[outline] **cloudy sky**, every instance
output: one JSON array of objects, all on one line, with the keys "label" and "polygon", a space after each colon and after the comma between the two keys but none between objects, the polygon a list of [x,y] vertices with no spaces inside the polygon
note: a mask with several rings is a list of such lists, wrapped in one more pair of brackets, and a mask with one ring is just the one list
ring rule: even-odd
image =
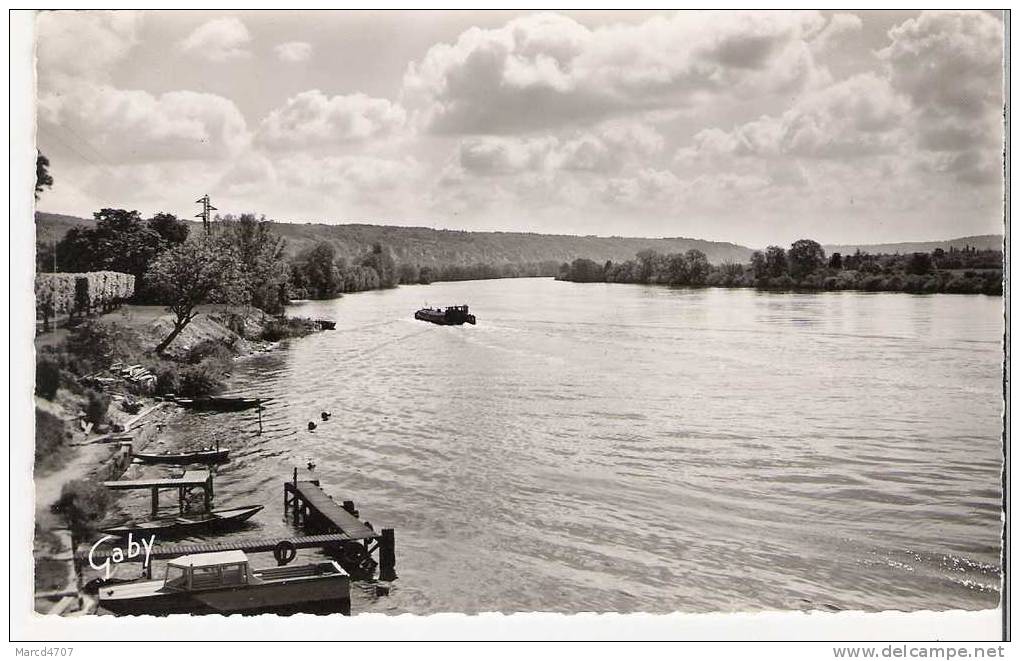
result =
[{"label": "cloudy sky", "polygon": [[757,245],[809,237],[828,243],[934,239],[1002,231],[1002,20],[998,14],[893,12],[699,13],[681,12],[59,12],[37,19],[38,145],[51,160],[55,185],[39,201],[41,210],[87,216],[103,206],[194,215],[196,198],[208,192],[221,212],[256,211],[283,222],[364,222],[469,229],[636,236],[689,236]]}]

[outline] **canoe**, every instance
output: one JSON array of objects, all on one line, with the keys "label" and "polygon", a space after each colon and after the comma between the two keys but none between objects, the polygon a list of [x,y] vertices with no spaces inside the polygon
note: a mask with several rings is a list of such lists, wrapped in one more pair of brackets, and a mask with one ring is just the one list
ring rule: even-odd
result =
[{"label": "canoe", "polygon": [[182,535],[205,531],[225,529],[239,525],[263,509],[262,505],[215,510],[207,513],[162,518],[103,529],[102,533],[123,537],[129,534],[140,535]]},{"label": "canoe", "polygon": [[213,397],[181,398],[176,398],[176,403],[182,407],[194,410],[213,411],[239,411],[257,407],[263,402],[268,401],[253,398],[235,397]]},{"label": "canoe", "polygon": [[157,463],[179,465],[195,463],[203,463],[208,464],[228,462],[229,449],[208,449],[198,451],[175,453],[133,453],[132,457],[142,463],[153,464]]}]

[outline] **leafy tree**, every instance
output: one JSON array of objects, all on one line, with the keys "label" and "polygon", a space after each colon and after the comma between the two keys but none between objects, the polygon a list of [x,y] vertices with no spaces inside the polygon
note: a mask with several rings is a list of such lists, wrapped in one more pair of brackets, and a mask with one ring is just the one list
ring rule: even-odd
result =
[{"label": "leafy tree", "polygon": [[687,284],[689,277],[688,261],[682,253],[673,253],[666,256],[665,261],[665,271],[664,276],[667,283],[671,285],[678,285]]},{"label": "leafy tree", "polygon": [[150,293],[144,280],[144,276],[154,258],[168,248],[168,243],[159,232],[141,218],[139,212],[120,209],[105,208],[93,214],[96,220],[95,228],[73,227],[57,245],[57,256],[61,269],[72,272],[84,272],[102,270],[109,270],[132,274],[136,277],[136,297],[145,298]]},{"label": "leafy tree", "polygon": [[151,218],[147,222],[148,227],[155,232],[166,242],[167,246],[179,245],[185,242],[189,235],[189,227],[187,223],[178,219],[175,215],[163,212],[156,214]]},{"label": "leafy tree", "polygon": [[707,277],[711,270],[711,266],[708,261],[706,255],[702,251],[695,249],[690,249],[685,254],[685,259],[687,263],[688,275],[688,284],[695,285],[703,285]]},{"label": "leafy tree", "polygon": [[420,276],[420,271],[417,265],[405,262],[399,265],[398,272],[398,279],[400,284],[414,284],[418,283]]},{"label": "leafy tree", "polygon": [[931,272],[933,267],[932,257],[929,253],[915,252],[908,259],[906,267],[906,271],[911,274],[920,275],[925,275]]},{"label": "leafy tree", "polygon": [[236,220],[224,220],[224,239],[231,244],[238,257],[242,280],[247,290],[247,298],[254,306],[271,313],[282,311],[285,300],[285,287],[290,272],[285,254],[287,242],[273,232],[271,223],[264,218],[260,219],[250,214],[243,214]]},{"label": "leafy tree", "polygon": [[377,274],[380,287],[387,288],[396,286],[398,279],[395,261],[389,251],[384,248],[380,243],[374,243],[370,252],[361,261],[361,265],[369,267],[375,270]]},{"label": "leafy tree", "polygon": [[37,201],[44,189],[52,187],[53,179],[49,172],[50,163],[48,158],[40,152],[37,152],[35,195]]},{"label": "leafy tree", "polygon": [[765,254],[760,251],[754,251],[751,256],[750,262],[753,274],[757,280],[768,276],[768,267]]},{"label": "leafy tree", "polygon": [[311,248],[306,250],[299,256],[298,265],[303,274],[304,283],[309,295],[316,298],[327,298],[333,296],[341,290],[342,284],[336,265],[336,252],[334,246],[328,242],[320,242]]},{"label": "leafy tree", "polygon": [[576,258],[570,265],[568,279],[575,282],[600,282],[604,280],[604,272],[603,267],[591,259],[581,258]]},{"label": "leafy tree", "polygon": [[842,270],[843,266],[843,261],[841,253],[835,251],[831,256],[829,260],[829,268],[836,270]]},{"label": "leafy tree", "polygon": [[801,239],[792,244],[787,254],[788,266],[790,275],[797,279],[808,276],[826,264],[825,253],[820,244],[810,239]]},{"label": "leafy tree", "polygon": [[766,274],[769,277],[779,277],[787,273],[787,259],[786,252],[782,247],[772,245],[766,248],[765,256]]},{"label": "leafy tree", "polygon": [[639,282],[644,283],[648,282],[656,271],[657,264],[660,260],[660,256],[658,252],[652,249],[646,249],[637,253],[636,257],[640,268],[638,274]]},{"label": "leafy tree", "polygon": [[146,276],[152,287],[163,297],[174,316],[173,329],[156,347],[156,353],[163,353],[172,342],[199,313],[199,306],[207,303],[226,302],[247,302],[246,289],[241,281],[241,271],[236,251],[233,245],[219,236],[210,236],[203,233],[198,237],[164,252],[152,263]]}]

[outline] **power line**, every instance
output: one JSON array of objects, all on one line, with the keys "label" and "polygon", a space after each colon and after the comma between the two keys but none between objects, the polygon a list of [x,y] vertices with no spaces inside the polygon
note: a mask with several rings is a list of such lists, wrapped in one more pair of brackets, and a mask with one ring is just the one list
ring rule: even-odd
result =
[{"label": "power line", "polygon": [[206,194],[195,202],[202,204],[202,211],[195,216],[203,219],[203,227],[208,235],[211,231],[210,219],[211,217],[209,212],[219,210],[211,205],[209,195]]}]

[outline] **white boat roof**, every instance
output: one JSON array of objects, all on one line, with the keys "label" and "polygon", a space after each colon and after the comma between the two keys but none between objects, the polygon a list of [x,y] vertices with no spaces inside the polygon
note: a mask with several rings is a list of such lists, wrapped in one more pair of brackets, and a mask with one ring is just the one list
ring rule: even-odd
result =
[{"label": "white boat roof", "polygon": [[217,552],[187,555],[171,560],[168,564],[176,566],[187,567],[199,567],[248,562],[246,554],[240,550],[230,550]]}]

